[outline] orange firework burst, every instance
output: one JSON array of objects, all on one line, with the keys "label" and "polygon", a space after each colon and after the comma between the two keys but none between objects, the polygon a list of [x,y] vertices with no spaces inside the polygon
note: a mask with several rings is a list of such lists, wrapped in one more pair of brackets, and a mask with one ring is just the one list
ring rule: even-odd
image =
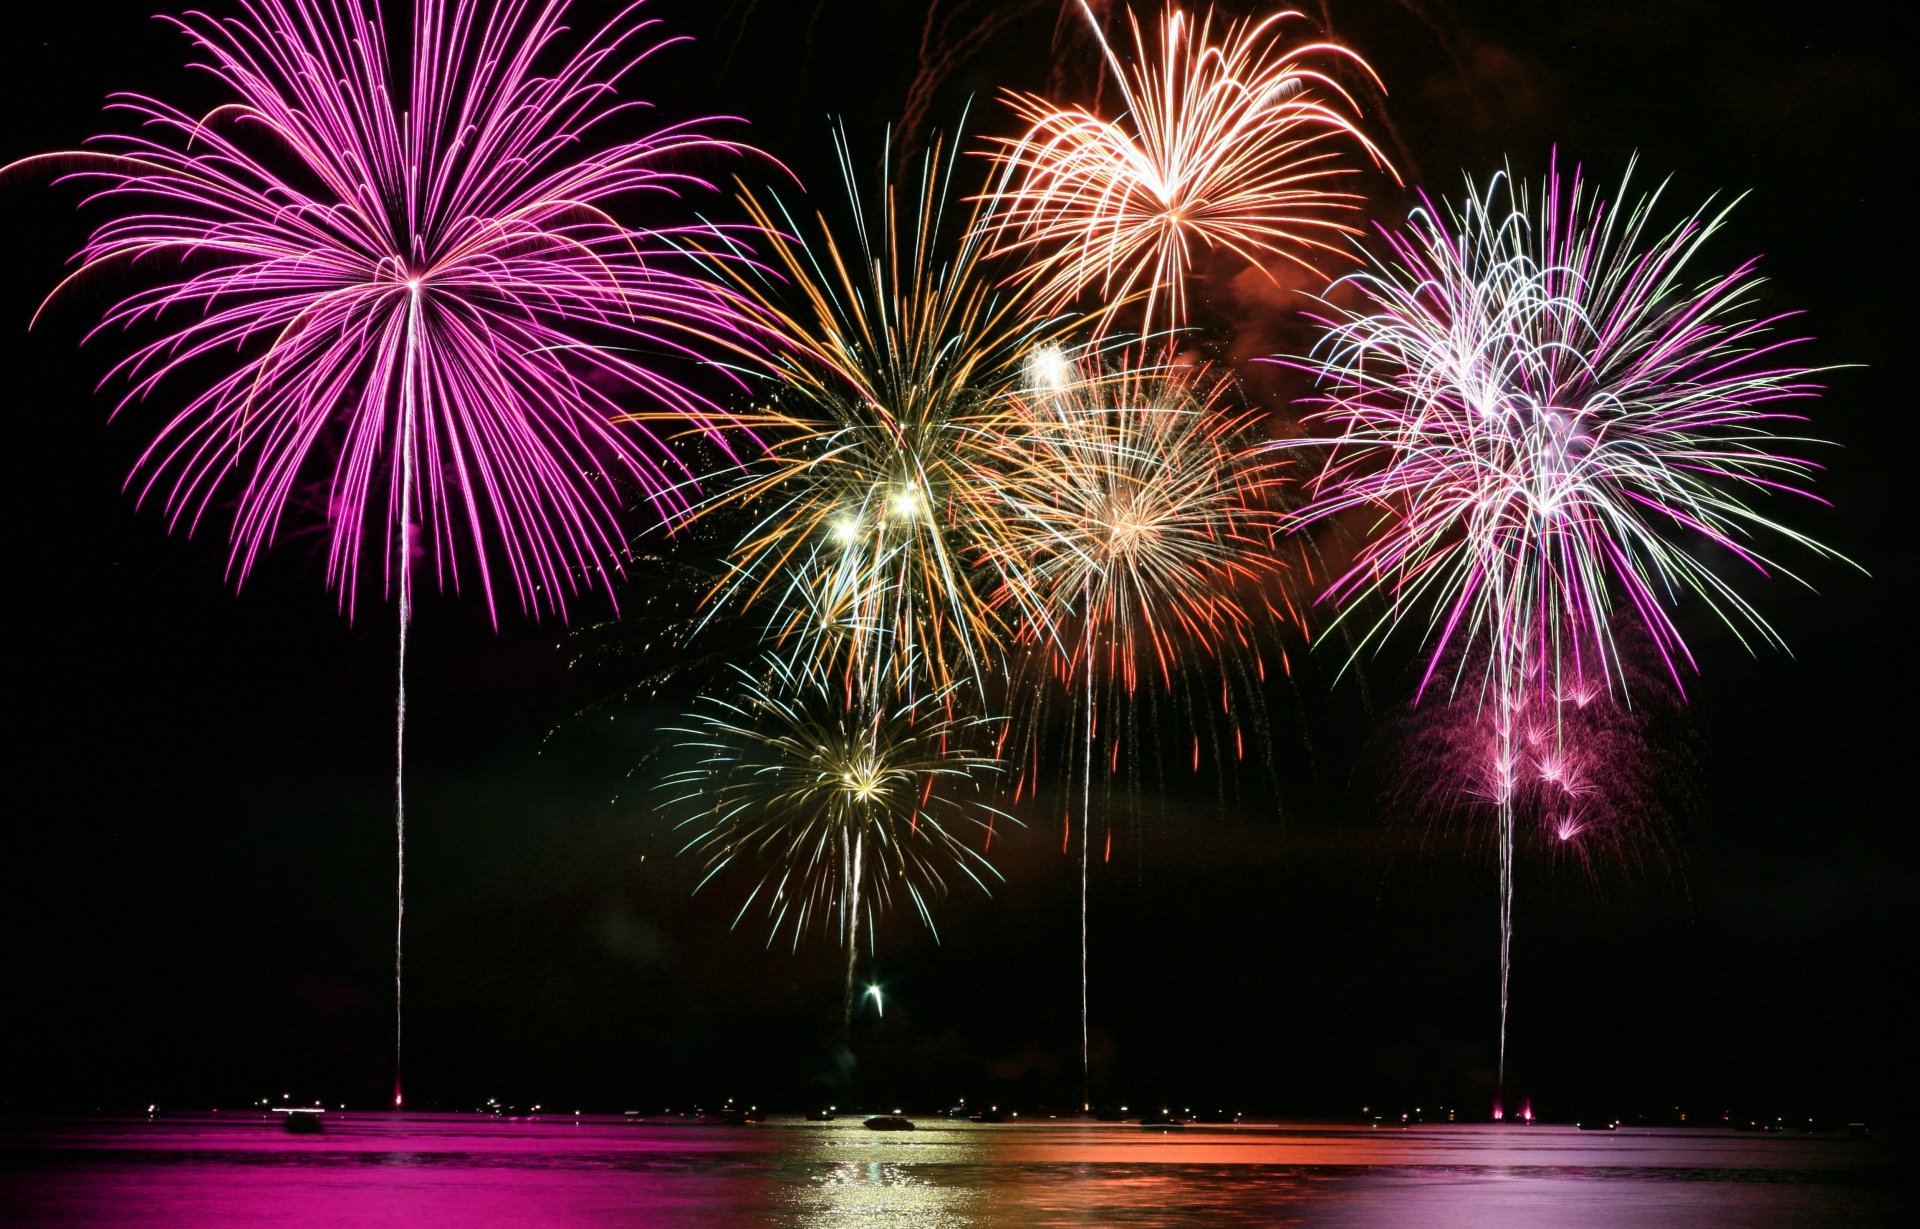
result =
[{"label": "orange firework burst", "polygon": [[1341,64],[1379,85],[1370,67],[1352,51],[1330,41],[1281,46],[1289,27],[1307,20],[1294,11],[1230,23],[1216,39],[1211,11],[1197,20],[1177,6],[1168,6],[1151,41],[1138,18],[1131,18],[1136,55],[1128,65],[1099,37],[1125,111],[1115,120],[1027,93],[1009,92],[1008,102],[1029,130],[1017,139],[1000,139],[989,154],[1002,172],[993,200],[997,250],[1022,253],[1048,302],[1061,305],[1098,286],[1105,328],[1124,304],[1145,298],[1141,332],[1181,324],[1185,314],[1185,282],[1199,251],[1225,248],[1259,268],[1273,255],[1302,265],[1309,250],[1337,252],[1336,235],[1356,233],[1339,215],[1358,207],[1358,196],[1334,186],[1357,169],[1345,155],[1355,145],[1377,166],[1392,171],[1382,152],[1359,130],[1359,105],[1334,74]]}]

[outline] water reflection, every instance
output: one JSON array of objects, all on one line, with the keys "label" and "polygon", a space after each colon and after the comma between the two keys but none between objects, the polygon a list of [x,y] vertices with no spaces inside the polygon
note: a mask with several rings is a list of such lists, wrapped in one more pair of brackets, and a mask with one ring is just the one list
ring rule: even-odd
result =
[{"label": "water reflection", "polygon": [[360,1229],[671,1229],[755,1224],[803,1229],[1134,1226],[1404,1225],[1565,1227],[1640,1224],[1720,1226],[1913,1224],[1901,1149],[1888,1141],[1661,1130],[1586,1133],[1548,1127],[1446,1127],[1385,1131],[1319,1126],[1222,1127],[1161,1134],[1121,1125],[924,1123],[918,1131],[879,1135],[853,1124],[776,1121],[757,1127],[640,1126],[614,1118],[509,1122],[458,1115],[331,1115],[324,1136],[290,1137],[276,1122],[220,1117],[0,1124],[0,1223],[102,1229],[239,1229],[350,1225]]},{"label": "water reflection", "polygon": [[936,1184],[904,1165],[881,1161],[845,1162],[834,1164],[796,1197],[800,1224],[809,1228],[886,1229],[958,1229],[977,1223],[966,1209],[973,1200],[969,1190]]}]

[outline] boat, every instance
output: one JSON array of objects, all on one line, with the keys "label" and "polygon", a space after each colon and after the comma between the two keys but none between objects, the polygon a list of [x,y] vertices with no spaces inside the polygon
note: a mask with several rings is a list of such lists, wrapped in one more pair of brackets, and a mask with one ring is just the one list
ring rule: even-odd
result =
[{"label": "boat", "polygon": [[863,1124],[868,1130],[883,1131],[907,1131],[915,1129],[915,1124],[909,1119],[898,1113],[871,1116],[864,1120]]},{"label": "boat", "polygon": [[824,1122],[834,1121],[837,1116],[835,1107],[829,1106],[809,1111],[805,1116],[807,1121]]},{"label": "boat", "polygon": [[284,1128],[288,1133],[299,1134],[319,1134],[323,1132],[323,1110],[319,1108],[300,1107],[276,1108],[275,1112],[284,1114]]},{"label": "boat", "polygon": [[1143,1115],[1139,1123],[1143,1128],[1156,1129],[1178,1129],[1186,1127],[1186,1121],[1164,1110],[1159,1113]]}]

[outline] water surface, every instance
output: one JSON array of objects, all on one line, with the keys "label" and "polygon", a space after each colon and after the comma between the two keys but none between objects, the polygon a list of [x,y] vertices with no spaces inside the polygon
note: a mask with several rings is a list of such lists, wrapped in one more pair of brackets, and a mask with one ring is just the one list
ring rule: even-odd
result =
[{"label": "water surface", "polygon": [[505,1120],[474,1116],[333,1114],[322,1136],[289,1136],[276,1119],[250,1115],[15,1123],[0,1128],[0,1221],[8,1225],[178,1229],[278,1226],[565,1229],[749,1225],[806,1227],[1299,1226],[1839,1226],[1917,1223],[1899,1148],[1883,1140],[1662,1129],[1581,1132],[1569,1127],[1430,1126],[1400,1129],[1274,1123],[1158,1132],[1131,1125],[1058,1122],[987,1125],[924,1118],[914,1133],[870,1133],[852,1119],[820,1124],[778,1119],[751,1127],[659,1125],[595,1116]]}]

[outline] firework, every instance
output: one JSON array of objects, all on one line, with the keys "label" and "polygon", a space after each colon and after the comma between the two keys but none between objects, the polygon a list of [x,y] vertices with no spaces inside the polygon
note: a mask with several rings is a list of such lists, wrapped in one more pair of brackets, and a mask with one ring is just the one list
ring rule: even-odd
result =
[{"label": "firework", "polygon": [[1029,94],[1010,93],[1007,101],[1028,130],[1019,138],[998,140],[989,155],[1001,172],[993,202],[996,248],[1026,258],[1045,301],[1061,305],[1097,287],[1105,326],[1129,303],[1143,298],[1141,334],[1185,322],[1187,279],[1202,252],[1224,250],[1258,268],[1274,257],[1311,269],[1310,253],[1345,251],[1339,236],[1354,233],[1341,215],[1358,207],[1358,196],[1337,186],[1356,171],[1347,154],[1355,146],[1376,166],[1387,167],[1384,156],[1358,128],[1358,104],[1336,76],[1346,70],[1379,85],[1363,59],[1329,41],[1282,45],[1302,16],[1291,11],[1227,24],[1216,39],[1212,12],[1197,18],[1170,4],[1153,39],[1131,13],[1135,56],[1126,64],[1107,42],[1093,11],[1082,4],[1110,70],[1124,111],[1115,120]]},{"label": "firework", "polygon": [[851,1009],[855,955],[863,927],[871,938],[877,917],[904,894],[928,929],[936,933],[930,902],[960,879],[984,889],[999,875],[968,839],[989,843],[996,819],[1009,819],[987,803],[987,777],[1000,771],[998,760],[968,748],[991,740],[990,720],[955,717],[944,689],[910,694],[847,689],[841,676],[819,665],[768,654],[757,672],[736,667],[740,694],[732,698],[707,698],[683,728],[679,745],[702,755],[697,765],[664,778],[660,787],[674,792],[665,809],[690,813],[679,824],[695,830],[682,852],[698,852],[708,869],[701,885],[741,863],[759,875],[735,921],[759,904],[767,914],[770,945],[785,932],[796,947],[810,929],[829,929],[848,952],[847,1007]]},{"label": "firework", "polygon": [[1210,367],[1098,370],[1097,360],[1077,362],[1056,350],[1044,349],[1035,353],[1030,378],[1000,436],[983,450],[995,466],[987,482],[1005,506],[1000,533],[983,544],[984,561],[1001,581],[992,600],[1014,610],[1021,640],[1038,649],[1081,708],[1081,868],[1083,1077],[1089,1074],[1086,1014],[1087,890],[1095,748],[1104,707],[1107,771],[1117,770],[1131,697],[1144,680],[1171,692],[1184,665],[1203,658],[1220,662],[1219,701],[1227,706],[1229,662],[1264,672],[1255,638],[1256,612],[1279,614],[1287,600],[1272,539],[1281,473],[1277,454],[1250,445],[1255,416],[1229,409],[1233,380]]},{"label": "firework", "polygon": [[[196,388],[138,459],[129,485],[191,531],[224,494],[236,495],[228,570],[241,583],[305,491],[324,490],[328,582],[351,613],[370,556],[401,609],[397,759],[404,747],[405,655],[413,551],[420,549],[445,587],[471,567],[491,612],[498,588],[510,587],[524,610],[564,613],[584,574],[608,586],[622,546],[609,474],[627,475],[663,515],[681,511],[683,476],[663,440],[611,427],[619,385],[715,431],[722,420],[701,396],[627,353],[632,348],[692,354],[743,342],[730,299],[684,251],[680,232],[631,230],[606,212],[613,198],[669,199],[706,185],[680,168],[693,159],[739,149],[692,123],[621,141],[599,140],[601,125],[640,104],[615,102],[615,87],[663,46],[631,9],[563,55],[565,0],[418,0],[408,60],[391,54],[380,10],[368,0],[251,0],[240,19],[191,14],[172,21],[192,42],[225,98],[199,117],[149,97],[116,95],[109,108],[134,126],[77,154],[51,155],[115,214],[94,230],[69,281],[112,270],[152,279],[108,310],[100,327],[158,331],[114,368],[131,386],[120,408],[179,384]],[[396,765],[396,828],[404,887],[404,807]]]},{"label": "firework", "polygon": [[[1514,811],[1516,843],[1550,866],[1567,866],[1596,884],[1613,874],[1666,865],[1670,839],[1666,822],[1688,810],[1695,745],[1680,697],[1640,630],[1629,622],[1614,633],[1622,677],[1619,689],[1608,689],[1596,675],[1582,679],[1562,670],[1562,685],[1542,687],[1531,677],[1520,692],[1509,757],[1501,758],[1503,709],[1478,693],[1405,706],[1390,718],[1381,741],[1390,783],[1389,811],[1396,816],[1416,816],[1469,840],[1487,835],[1483,820],[1506,800]],[[1447,662],[1444,668],[1469,677],[1485,677],[1485,661]],[[1484,659],[1488,646],[1476,645],[1471,652]],[[1533,669],[1554,672],[1550,663],[1539,663]]]},{"label": "firework", "polygon": [[1449,691],[1478,690],[1494,725],[1502,872],[1502,1070],[1516,816],[1511,777],[1525,715],[1544,697],[1591,684],[1616,691],[1624,682],[1612,629],[1622,616],[1641,625],[1674,685],[1691,659],[1670,611],[1687,596],[1742,633],[1778,640],[1759,613],[1708,562],[1702,544],[1769,572],[1786,570],[1760,552],[1769,535],[1830,557],[1833,553],[1745,502],[1754,495],[1804,495],[1815,466],[1795,453],[1808,442],[1791,434],[1803,419],[1784,404],[1814,394],[1813,372],[1786,359],[1776,317],[1758,316],[1752,261],[1722,276],[1695,278],[1694,259],[1727,216],[1704,207],[1664,233],[1652,228],[1659,191],[1619,207],[1589,196],[1578,176],[1553,169],[1538,197],[1504,174],[1446,213],[1424,204],[1401,230],[1385,232],[1387,255],[1345,280],[1361,305],[1329,309],[1328,332],[1306,365],[1324,381],[1333,448],[1301,523],[1360,508],[1376,518],[1374,534],[1326,595],[1352,612],[1363,594],[1381,599],[1358,642],[1377,641],[1405,622],[1421,626],[1433,651],[1420,688],[1424,693],[1447,656],[1483,664],[1480,679],[1447,678]]},{"label": "firework", "polygon": [[1001,638],[1001,626],[968,575],[966,545],[995,532],[998,506],[967,457],[999,432],[1006,392],[1020,380],[1025,357],[1067,322],[1037,318],[1020,295],[996,291],[982,264],[983,246],[975,212],[949,216],[954,166],[936,144],[924,157],[911,193],[885,180],[874,204],[863,203],[844,137],[835,140],[852,211],[851,240],[818,216],[804,226],[778,197],[743,196],[779,280],[736,265],[735,276],[759,328],[779,341],[778,384],[750,419],[768,442],[766,455],[738,471],[697,512],[745,507],[755,518],[730,555],[727,576],[712,595],[711,610],[766,607],[772,638],[853,668],[898,677],[911,661],[939,687],[961,678],[979,683]]},{"label": "firework", "polygon": [[[981,548],[1001,585],[993,600],[1016,609],[1025,638],[1054,647],[1065,674],[1076,677],[1087,666],[1131,695],[1146,677],[1171,688],[1179,662],[1199,647],[1208,654],[1253,648],[1254,617],[1243,603],[1249,591],[1284,603],[1285,593],[1268,583],[1281,567],[1270,534],[1280,511],[1276,498],[1285,467],[1276,453],[1252,448],[1260,414],[1233,407],[1234,379],[1211,365],[1103,370],[1053,350],[1041,350],[1030,365],[1029,385],[1014,398],[1014,416],[983,454],[991,458],[990,485],[1008,508],[999,535]],[[1298,611],[1288,607],[1282,616],[1299,623]]]},{"label": "firework", "polygon": [[612,145],[593,141],[600,124],[635,105],[611,102],[611,89],[660,48],[631,17],[605,28],[550,74],[533,66],[560,39],[566,3],[445,6],[421,0],[408,70],[396,72],[377,13],[360,1],[268,0],[242,20],[178,19],[231,98],[201,117],[131,94],[112,102],[141,132],[101,137],[84,153],[52,155],[117,213],[94,231],[68,283],[109,269],[161,276],[109,309],[99,329],[152,325],[164,332],[116,366],[131,384],[121,408],[170,382],[205,382],[141,456],[131,481],[141,497],[161,500],[173,525],[196,526],[219,494],[238,487],[230,569],[240,581],[272,541],[297,490],[325,486],[329,581],[351,610],[368,556],[381,558],[391,593],[409,554],[396,545],[413,524],[443,583],[459,584],[463,555],[491,608],[503,574],[524,609],[562,612],[584,573],[606,579],[622,544],[604,471],[622,470],[667,514],[679,509],[684,472],[663,442],[608,427],[620,407],[605,386],[631,387],[704,423],[717,417],[701,396],[600,341],[695,353],[742,337],[728,298],[680,249],[681,233],[623,227],[605,211],[610,197],[678,195],[707,185],[678,168],[694,158],[740,148],[685,124]]}]

